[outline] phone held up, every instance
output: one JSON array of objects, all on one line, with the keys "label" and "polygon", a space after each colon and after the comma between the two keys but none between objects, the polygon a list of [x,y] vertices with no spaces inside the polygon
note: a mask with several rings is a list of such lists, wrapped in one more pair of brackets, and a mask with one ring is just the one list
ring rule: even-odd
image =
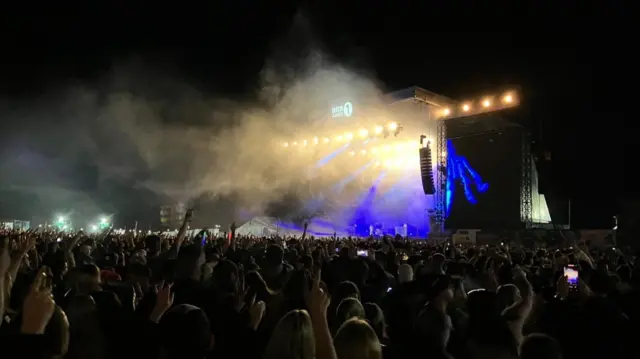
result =
[{"label": "phone held up", "polygon": [[571,289],[572,288],[576,288],[578,284],[579,271],[576,269],[574,265],[570,264],[565,267],[564,268],[564,275]]}]

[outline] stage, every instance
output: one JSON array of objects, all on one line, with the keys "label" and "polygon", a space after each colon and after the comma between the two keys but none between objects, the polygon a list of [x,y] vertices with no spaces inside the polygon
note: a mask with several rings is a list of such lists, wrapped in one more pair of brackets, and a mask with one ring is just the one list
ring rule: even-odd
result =
[{"label": "stage", "polygon": [[[306,161],[306,169],[283,202],[274,204],[264,215],[247,222],[247,234],[302,233],[303,223],[308,222],[308,235],[325,236],[366,236],[385,233],[425,239],[434,231],[440,232],[445,228],[515,228],[523,225],[530,214],[522,211],[531,184],[523,183],[523,157],[531,155],[524,152],[525,131],[521,127],[482,111],[458,117],[453,116],[456,108],[466,112],[470,111],[472,102],[461,103],[419,88],[415,87],[387,95],[375,104],[345,97],[328,105],[320,124],[291,138],[278,139],[273,150],[283,163]],[[431,156],[429,176],[436,193],[425,195],[423,187],[424,167],[421,173],[419,150],[427,145]],[[476,107],[490,107],[487,99]]]}]

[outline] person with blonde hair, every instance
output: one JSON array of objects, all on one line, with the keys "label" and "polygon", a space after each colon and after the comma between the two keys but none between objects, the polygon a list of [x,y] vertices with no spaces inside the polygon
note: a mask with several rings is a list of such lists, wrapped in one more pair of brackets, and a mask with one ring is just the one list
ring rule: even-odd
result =
[{"label": "person with blonde hair", "polygon": [[314,333],[310,316],[305,310],[293,310],[284,315],[276,326],[263,354],[263,359],[315,359],[315,344]]},{"label": "person with blonde hair", "polygon": [[382,348],[378,337],[372,327],[364,320],[357,318],[351,318],[344,323],[338,330],[334,338],[334,344],[338,359],[382,359]]}]

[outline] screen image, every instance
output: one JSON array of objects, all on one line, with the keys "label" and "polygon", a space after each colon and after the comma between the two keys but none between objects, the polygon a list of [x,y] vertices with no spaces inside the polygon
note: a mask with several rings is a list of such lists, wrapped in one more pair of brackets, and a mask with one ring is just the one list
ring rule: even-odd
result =
[{"label": "screen image", "polygon": [[520,200],[522,136],[520,129],[512,129],[506,132],[472,135],[447,140],[447,181],[445,194],[447,218],[444,226],[453,229],[504,229],[521,227],[520,208]]}]

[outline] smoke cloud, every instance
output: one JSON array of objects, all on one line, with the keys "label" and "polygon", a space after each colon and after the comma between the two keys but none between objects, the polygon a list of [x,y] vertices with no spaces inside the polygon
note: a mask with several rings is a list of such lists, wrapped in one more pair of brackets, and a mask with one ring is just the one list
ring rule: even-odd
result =
[{"label": "smoke cloud", "polygon": [[[237,207],[251,213],[262,213],[284,198],[307,198],[315,190],[354,170],[347,162],[325,167],[322,178],[309,182],[309,170],[317,159],[283,148],[283,143],[333,135],[345,125],[351,131],[356,124],[337,123],[330,116],[330,104],[346,97],[367,111],[365,116],[372,124],[376,119],[392,117],[381,105],[380,85],[367,73],[336,62],[316,45],[307,22],[298,17],[288,35],[273,51],[261,72],[257,92],[252,100],[240,100],[208,95],[179,76],[173,76],[140,60],[117,66],[98,83],[69,86],[31,104],[22,112],[38,120],[37,134],[29,139],[38,143],[35,148],[54,155],[64,163],[93,162],[98,166],[98,183],[117,182],[139,191],[149,191],[163,197],[162,201],[177,201],[191,203],[202,197],[233,197]],[[117,192],[106,196],[124,196]],[[97,205],[96,211],[106,210]]]}]

